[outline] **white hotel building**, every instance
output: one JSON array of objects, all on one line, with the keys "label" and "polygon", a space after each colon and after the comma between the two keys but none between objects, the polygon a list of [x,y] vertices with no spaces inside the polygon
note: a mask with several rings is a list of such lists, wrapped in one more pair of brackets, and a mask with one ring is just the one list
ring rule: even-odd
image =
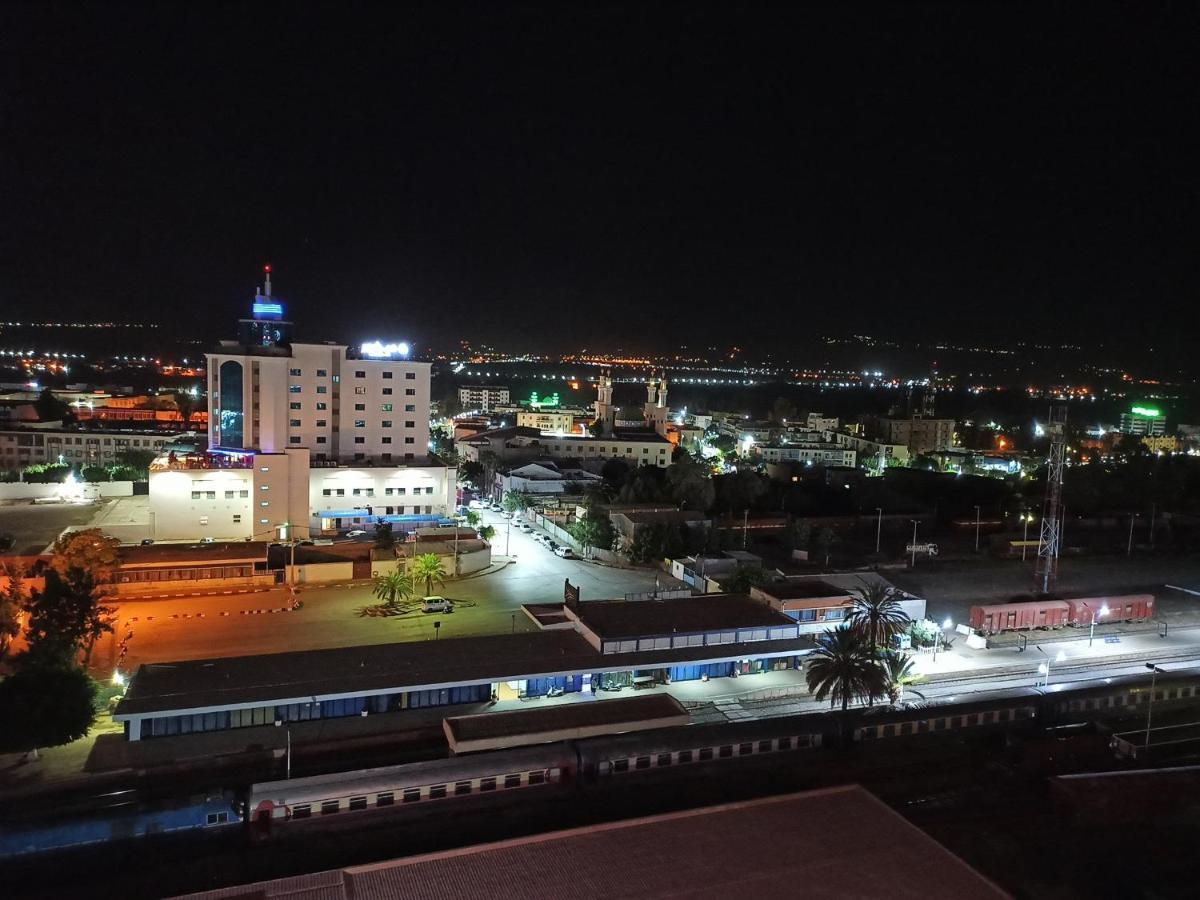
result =
[{"label": "white hotel building", "polygon": [[153,537],[162,539],[295,537],[337,532],[387,519],[401,530],[426,525],[453,512],[457,472],[429,454],[430,363],[408,359],[406,345],[366,344],[356,352],[341,344],[293,342],[281,303],[271,297],[269,270],[264,291],[255,296],[252,318],[239,321],[239,340],[224,343],[207,355],[210,452],[192,457],[161,456],[152,467],[150,487]]}]

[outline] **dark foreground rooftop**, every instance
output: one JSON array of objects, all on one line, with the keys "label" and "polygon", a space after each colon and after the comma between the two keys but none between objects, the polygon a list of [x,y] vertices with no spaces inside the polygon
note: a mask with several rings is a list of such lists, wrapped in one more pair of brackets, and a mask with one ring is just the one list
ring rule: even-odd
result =
[{"label": "dark foreground rooftop", "polygon": [[654,600],[625,601],[621,600],[591,601],[581,603],[576,611],[579,618],[588,629],[601,638],[627,638],[659,634],[699,632],[743,628],[778,626],[795,626],[795,621],[765,603],[743,594],[710,594],[701,596]]},{"label": "dark foreground rooftop", "polygon": [[[778,898],[911,898],[915,900],[988,900],[1008,895],[859,786],[846,786],[605,824],[191,895],[194,900],[236,897],[342,900],[393,897],[408,900],[484,900],[613,900],[617,898],[674,898],[678,900],[727,900],[731,897]],[[911,878],[896,869],[897,849],[933,874],[927,878]]]},{"label": "dark foreground rooftop", "polygon": [[657,693],[639,697],[605,700],[584,700],[525,710],[484,713],[475,715],[447,717],[444,722],[449,735],[456,741],[471,741],[590,728],[603,728],[671,718],[688,719],[688,712],[676,699],[667,694]]}]

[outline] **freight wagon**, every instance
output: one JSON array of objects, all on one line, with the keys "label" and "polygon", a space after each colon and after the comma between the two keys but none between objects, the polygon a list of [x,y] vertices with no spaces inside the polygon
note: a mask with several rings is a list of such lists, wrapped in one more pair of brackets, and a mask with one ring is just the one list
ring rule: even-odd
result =
[{"label": "freight wagon", "polygon": [[1062,628],[1071,622],[1071,609],[1068,601],[1056,600],[1043,600],[1026,602],[973,606],[970,612],[970,625],[975,631],[987,635],[1008,631],[1042,628]]}]

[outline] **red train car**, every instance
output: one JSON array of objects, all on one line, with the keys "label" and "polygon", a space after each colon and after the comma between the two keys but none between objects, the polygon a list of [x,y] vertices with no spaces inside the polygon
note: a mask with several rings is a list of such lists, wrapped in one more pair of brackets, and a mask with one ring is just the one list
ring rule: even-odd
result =
[{"label": "red train car", "polygon": [[[1074,599],[1066,601],[1071,607],[1070,624],[1079,627],[1091,626],[1094,614],[1096,624],[1122,622],[1140,622],[1152,619],[1154,611],[1154,596],[1149,594],[1136,594],[1105,597],[1091,597]],[[1106,607],[1108,612],[1102,612]]]},{"label": "red train car", "polygon": [[976,631],[987,635],[1008,631],[1041,628],[1060,628],[1069,624],[1071,611],[1069,602],[1060,600],[1037,601],[977,606],[972,607],[970,613],[970,625]]}]

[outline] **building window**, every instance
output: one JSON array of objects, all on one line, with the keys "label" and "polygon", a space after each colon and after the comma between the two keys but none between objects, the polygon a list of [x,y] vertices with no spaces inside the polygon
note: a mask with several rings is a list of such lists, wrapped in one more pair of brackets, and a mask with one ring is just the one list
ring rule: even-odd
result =
[{"label": "building window", "polygon": [[200,525],[204,526],[208,525],[208,516],[201,516],[199,520]]},{"label": "building window", "polygon": [[414,444],[416,440],[412,437],[405,437],[404,442],[406,444]]},{"label": "building window", "polygon": [[415,404],[405,404],[405,412],[415,412]]},{"label": "building window", "polygon": [[241,522],[241,514],[234,514],[232,517],[233,523],[237,524]]},{"label": "building window", "polygon": [[289,375],[293,377],[298,377],[302,375],[301,369],[297,368],[290,368],[289,371]]},{"label": "building window", "polygon": [[289,439],[289,443],[294,444],[300,444],[301,440],[300,436],[291,436]]},{"label": "building window", "polygon": [[355,395],[366,395],[366,387],[355,387]]},{"label": "building window", "polygon": [[264,507],[264,508],[269,506],[269,501],[263,500],[264,501],[260,501],[260,507]]},{"label": "building window", "polygon": [[381,426],[385,428],[390,428],[393,424],[392,420],[381,420]]},{"label": "building window", "polygon": [[405,375],[406,380],[415,380],[416,376],[414,372],[406,372]]},{"label": "building window", "polygon": [[317,377],[327,377],[327,370],[323,369],[317,369],[316,372]]},{"label": "building window", "polygon": [[321,493],[325,496],[331,496],[332,492],[331,489],[323,489]]},{"label": "building window", "polygon": [[323,411],[327,410],[327,403],[322,401],[316,402],[316,409],[319,411]]},{"label": "building window", "polygon": [[354,444],[365,444],[365,438],[361,436],[354,437]]},{"label": "building window", "polygon": [[416,392],[415,389],[410,388],[406,388],[404,393],[408,396],[415,396]]},{"label": "building window", "polygon": [[382,375],[383,379],[392,379],[393,375],[392,371],[384,371]]},{"label": "building window", "polygon": [[381,412],[393,412],[393,404],[389,403],[385,403],[380,406]]},{"label": "building window", "polygon": [[260,518],[259,522],[260,522],[261,525],[265,525],[269,524],[270,519],[266,518]]},{"label": "building window", "polygon": [[265,485],[265,484],[260,486],[260,491],[269,491],[269,485]]},{"label": "building window", "polygon": [[327,387],[324,385],[318,385],[316,388],[316,393],[321,394],[327,394]]},{"label": "building window", "polygon": [[382,390],[382,394],[388,396],[392,395],[393,391],[392,387],[384,387]]},{"label": "building window", "polygon": [[411,428],[415,427],[415,420],[405,420],[405,428]]},{"label": "building window", "polygon": [[327,420],[323,419],[317,419],[316,422],[316,427],[322,428],[327,426]]},{"label": "building window", "polygon": [[390,436],[386,436],[382,438],[382,443],[385,444],[390,444],[392,443],[392,439]]},{"label": "building window", "polygon": [[355,370],[355,378],[361,379],[366,377],[365,371],[361,370]]},{"label": "building window", "polygon": [[289,393],[298,394],[302,392],[302,387],[299,385],[289,385]]},{"label": "building window", "polygon": [[355,411],[365,411],[365,403],[357,403],[353,406]]},{"label": "building window", "polygon": [[291,402],[288,407],[292,410],[299,410],[302,408],[302,404],[298,402]]},{"label": "building window", "polygon": [[297,419],[289,419],[289,427],[297,428],[302,426],[302,421]]},{"label": "building window", "polygon": [[361,428],[365,427],[365,420],[354,420],[354,427]]}]

